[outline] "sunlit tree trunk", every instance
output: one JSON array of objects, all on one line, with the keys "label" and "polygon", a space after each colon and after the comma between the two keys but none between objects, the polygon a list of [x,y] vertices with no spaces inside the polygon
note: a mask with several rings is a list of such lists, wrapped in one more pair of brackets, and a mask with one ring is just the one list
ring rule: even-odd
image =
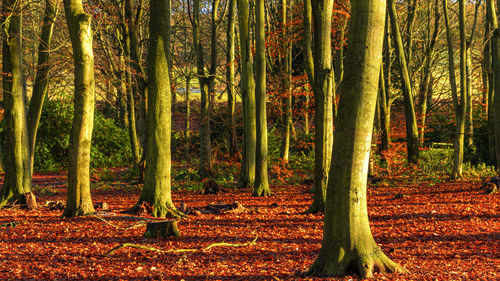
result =
[{"label": "sunlit tree trunk", "polygon": [[489,0],[488,4],[492,18],[492,22],[493,36],[491,43],[492,43],[492,58],[494,82],[494,89],[493,108],[495,139],[495,148],[496,162],[497,168],[500,167],[500,102],[500,98],[498,98],[498,93],[500,93],[500,31],[498,27],[497,15],[497,11],[500,5],[500,1],[495,2],[497,6],[496,9],[492,0]]},{"label": "sunlit tree trunk", "polygon": [[243,100],[244,124],[244,144],[240,178],[239,187],[250,187],[254,185],[255,179],[256,143],[256,136],[255,83],[253,73],[253,63],[250,45],[249,10],[249,5],[248,1],[242,0],[238,0],[239,36],[240,34],[240,56],[241,80]]},{"label": "sunlit tree trunk", "polygon": [[[303,20],[303,43],[304,65],[305,71],[307,75],[310,86],[314,85],[314,63],[312,51],[312,34],[311,30],[312,26],[312,11],[311,0],[303,0],[303,13],[304,11]],[[305,97],[305,105],[304,126],[304,130],[305,134],[309,134],[309,101],[310,103],[309,92]]]},{"label": "sunlit tree trunk", "polygon": [[409,163],[417,163],[419,156],[419,146],[417,122],[413,100],[411,80],[410,79],[407,62],[398,23],[396,9],[394,4],[394,0],[387,0],[393,37],[395,41],[395,48],[399,64],[402,88],[404,100],[406,127],[407,141],[407,155]]},{"label": "sunlit tree trunk", "polygon": [[466,63],[465,67],[466,73],[466,93],[467,91],[466,100],[466,133],[465,140],[468,147],[470,148],[474,146],[474,138],[473,115],[473,96],[471,76],[472,76],[472,43],[474,39],[478,16],[479,8],[482,2],[477,2],[475,6],[474,18],[472,27],[470,32],[469,39],[465,38],[466,42]]},{"label": "sunlit tree trunk", "polygon": [[461,96],[459,101],[458,97],[458,93],[456,85],[454,57],[453,54],[453,41],[452,41],[447,4],[447,0],[443,0],[443,7],[447,37],[448,51],[449,69],[450,83],[455,113],[456,125],[456,133],[454,143],[454,163],[451,175],[450,176],[451,179],[459,179],[462,175],[464,138],[465,126],[465,111],[466,88],[465,65],[466,56],[465,51],[465,10],[465,3],[463,0],[459,0],[459,17],[460,39],[460,78]]},{"label": "sunlit tree trunk", "polygon": [[94,211],[90,194],[90,153],[93,125],[95,85],[94,74],[94,59],[92,41],[91,20],[91,16],[84,11],[81,0],[64,0],[64,7],[73,50],[73,56],[75,68],[74,77],[74,114],[70,138],[69,151],[67,205],[63,213],[63,217],[73,217],[93,213]]},{"label": "sunlit tree trunk", "polygon": [[[26,203],[24,195],[31,193],[31,169],[29,153],[27,124],[25,108],[25,100],[23,96],[23,82],[22,17],[22,3],[14,0],[5,0],[2,4],[3,57],[2,60],[2,87],[4,106],[4,123],[5,141],[3,149],[5,175],[3,185],[0,191],[0,207],[10,202]],[[31,207],[36,209],[36,205]]]},{"label": "sunlit tree trunk", "polygon": [[392,68],[391,47],[391,34],[390,19],[389,15],[386,15],[385,29],[384,36],[384,57],[383,62],[381,66],[381,77],[384,81],[379,84],[383,85],[384,92],[381,92],[381,99],[380,103],[381,113],[381,140],[379,150],[379,152],[389,149],[390,143],[390,131],[391,109],[392,99],[390,90],[391,86],[391,74]]},{"label": "sunlit tree trunk", "polygon": [[30,171],[33,175],[33,165],[37,131],[44,101],[47,94],[50,66],[49,61],[51,45],[52,33],[58,11],[59,0],[46,0],[45,3],[44,15],[40,40],[38,48],[38,57],[37,68],[32,96],[30,101],[27,118],[28,122],[28,129],[29,139],[28,139],[30,159]]},{"label": "sunlit tree trunk", "polygon": [[314,192],[313,203],[306,212],[322,212],[324,209],[324,202],[331,160],[331,150],[333,139],[333,109],[334,71],[332,67],[331,44],[331,25],[333,0],[324,0],[320,1],[312,1],[312,12],[314,20],[314,83],[315,115],[314,119],[315,129],[315,138],[314,142],[315,148],[314,186],[313,189]]},{"label": "sunlit tree trunk", "polygon": [[284,96],[282,99],[282,108],[283,112],[282,117],[282,138],[280,152],[280,157],[284,163],[288,163],[289,159],[290,142],[290,138],[292,123],[292,105],[291,82],[291,44],[288,32],[287,13],[289,6],[286,0],[282,0],[281,3],[282,14],[281,23],[282,27],[281,42],[283,57],[281,65],[282,69],[282,81]]},{"label": "sunlit tree trunk", "polygon": [[255,89],[256,103],[256,116],[257,120],[256,125],[257,132],[256,149],[256,155],[255,182],[253,194],[255,196],[269,196],[271,193],[268,182],[268,152],[267,129],[266,98],[266,61],[265,38],[265,13],[264,0],[257,0],[256,3],[255,27],[256,43],[256,85]]},{"label": "sunlit tree trunk", "polygon": [[149,29],[150,34],[148,54],[148,111],[147,120],[148,140],[146,156],[146,171],[143,191],[137,205],[143,202],[151,204],[153,211],[153,216],[158,217],[174,217],[179,214],[176,210],[171,198],[171,111],[172,103],[168,70],[167,54],[167,46],[168,44],[166,31],[169,24],[166,16],[169,11],[167,8],[167,0],[150,0],[151,7]]},{"label": "sunlit tree trunk", "polygon": [[326,201],[322,247],[316,260],[310,269],[309,274],[319,276],[341,276],[353,272],[359,274],[361,278],[372,277],[374,272],[388,272],[403,271],[405,270],[388,258],[374,240],[369,225],[366,189],[369,157],[380,70],[384,28],[385,0],[352,1],[351,24],[348,49],[346,55],[346,63],[344,81],[341,86],[341,93],[334,139],[331,168]]},{"label": "sunlit tree trunk", "polygon": [[227,54],[226,54],[228,66],[227,67],[226,77],[227,81],[228,105],[228,133],[229,153],[234,156],[237,152],[236,129],[235,106],[236,104],[235,83],[235,38],[236,16],[236,0],[229,0],[228,24],[227,25]]}]

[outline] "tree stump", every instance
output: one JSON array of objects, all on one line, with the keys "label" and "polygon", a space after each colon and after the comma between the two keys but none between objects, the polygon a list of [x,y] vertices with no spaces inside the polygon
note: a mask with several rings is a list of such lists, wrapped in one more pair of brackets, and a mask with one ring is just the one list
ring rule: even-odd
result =
[{"label": "tree stump", "polygon": [[171,236],[178,237],[180,237],[180,233],[177,225],[177,221],[171,220],[167,220],[163,221],[159,221],[149,222],[147,224],[146,232],[144,233],[144,237],[149,238],[167,238]]},{"label": "tree stump", "polygon": [[33,193],[29,192],[24,194],[24,198],[26,203],[26,207],[31,210],[37,209],[38,207],[35,195]]}]

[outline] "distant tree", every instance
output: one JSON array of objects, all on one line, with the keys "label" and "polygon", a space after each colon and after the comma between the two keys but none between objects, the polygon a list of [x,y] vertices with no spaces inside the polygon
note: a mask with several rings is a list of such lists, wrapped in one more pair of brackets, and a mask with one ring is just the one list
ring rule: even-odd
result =
[{"label": "distant tree", "polygon": [[316,260],[308,272],[312,275],[325,276],[345,275],[352,271],[359,274],[363,278],[373,276],[373,272],[384,272],[405,271],[401,267],[390,260],[382,251],[375,241],[370,230],[367,207],[366,189],[369,157],[380,70],[384,27],[386,0],[381,0],[352,1],[351,26],[346,57],[344,80],[340,89],[341,94],[338,111],[332,157],[332,163],[326,196],[325,215],[322,247]]},{"label": "distant tree", "polygon": [[0,207],[11,201],[25,203],[25,194],[31,193],[31,167],[29,153],[27,123],[25,111],[25,101],[23,93],[23,80],[22,17],[22,10],[23,6],[21,2],[14,0],[7,0],[2,2],[2,29],[3,45],[2,70],[3,74],[2,81],[2,88],[4,104],[5,140],[3,149],[5,176],[3,186],[0,192]]},{"label": "distant tree", "polygon": [[92,43],[91,16],[84,11],[83,7],[82,0],[64,0],[64,5],[67,24],[70,35],[73,51],[74,69],[74,114],[70,138],[69,153],[67,204],[63,214],[64,217],[73,217],[83,215],[94,212],[90,191],[90,151],[93,125],[95,85],[94,74],[94,59]]}]

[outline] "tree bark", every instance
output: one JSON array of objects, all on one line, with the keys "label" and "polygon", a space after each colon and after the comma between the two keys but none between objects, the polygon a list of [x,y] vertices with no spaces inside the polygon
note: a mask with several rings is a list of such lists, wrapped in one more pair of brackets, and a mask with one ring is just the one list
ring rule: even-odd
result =
[{"label": "tree bark", "polygon": [[166,30],[169,23],[166,16],[169,11],[167,8],[167,0],[150,0],[151,10],[149,28],[150,34],[148,54],[148,104],[147,125],[148,142],[146,146],[148,150],[146,154],[146,166],[144,186],[138,205],[144,202],[151,204],[154,217],[164,217],[166,216],[175,217],[179,214],[172,202],[171,195],[171,113],[172,103],[169,78],[167,57],[168,45]]},{"label": "tree bark", "polygon": [[3,47],[2,70],[3,74],[2,85],[4,104],[5,142],[3,147],[5,176],[3,186],[0,192],[0,207],[9,202],[17,201],[19,203],[26,204],[25,194],[31,193],[31,167],[29,153],[27,124],[25,108],[25,100],[23,95],[22,28],[22,3],[14,0],[5,0],[2,5],[2,29],[5,33],[3,36]]},{"label": "tree bark", "polygon": [[240,177],[239,187],[252,187],[255,182],[256,147],[256,136],[255,83],[253,73],[253,63],[250,45],[249,12],[249,5],[248,1],[242,0],[238,0],[239,36],[240,34],[240,52],[241,82],[243,94],[244,129],[244,141],[243,154]]},{"label": "tree bark", "polygon": [[351,26],[349,41],[349,46],[346,56],[345,78],[340,90],[342,94],[340,100],[333,147],[332,160],[326,203],[322,248],[316,260],[310,269],[309,274],[319,276],[341,276],[353,271],[363,278],[373,276],[373,272],[386,272],[405,271],[400,266],[390,260],[382,251],[375,241],[370,230],[367,207],[366,188],[370,149],[381,62],[385,8],[385,0],[352,1]]},{"label": "tree bark", "polygon": [[500,93],[500,31],[498,27],[497,14],[497,10],[499,9],[500,3],[498,0],[496,3],[497,6],[495,10],[494,2],[491,0],[487,2],[489,3],[488,7],[492,16],[492,20],[493,22],[492,27],[493,31],[492,46],[492,58],[494,82],[494,90],[493,107],[495,139],[495,143],[496,167],[500,167],[500,102],[500,98],[498,98],[498,93]]},{"label": "tree bark", "polygon": [[74,114],[70,138],[69,151],[68,183],[67,204],[63,214],[64,217],[73,217],[93,213],[94,209],[91,198],[90,191],[90,153],[93,125],[95,85],[94,74],[94,60],[92,44],[91,16],[84,12],[83,5],[81,0],[64,0],[64,5],[67,23],[72,45],[75,69],[74,78]]},{"label": "tree bark", "polygon": [[53,28],[57,17],[59,0],[46,0],[45,3],[44,15],[40,40],[38,48],[38,57],[37,68],[32,96],[30,101],[27,118],[28,122],[28,139],[30,159],[30,174],[33,175],[33,165],[37,131],[42,109],[47,92],[48,87],[50,66],[49,62],[52,34]]},{"label": "tree bark", "polygon": [[227,67],[226,77],[227,81],[228,107],[228,135],[229,151],[230,155],[235,155],[238,151],[236,137],[236,126],[235,107],[236,103],[235,84],[235,48],[236,6],[236,0],[229,0],[228,24],[227,25],[227,54],[226,54],[228,66]]},{"label": "tree bark", "polygon": [[256,125],[257,132],[256,147],[256,166],[255,171],[256,175],[253,196],[268,196],[272,194],[268,183],[268,152],[267,129],[266,98],[266,60],[265,37],[265,13],[264,0],[257,0],[256,3],[255,27],[256,39],[256,81],[255,93],[256,99],[256,116],[257,120]]},{"label": "tree bark", "polygon": [[419,154],[419,144],[417,122],[413,100],[411,80],[410,79],[407,62],[398,23],[397,14],[394,2],[394,0],[387,0],[387,2],[393,36],[395,43],[395,48],[399,63],[403,96],[404,96],[405,113],[407,140],[407,152],[408,162],[416,164],[418,162]]},{"label": "tree bark", "polygon": [[314,141],[315,149],[314,184],[313,188],[314,194],[313,203],[306,212],[322,212],[324,208],[325,195],[328,182],[328,175],[330,167],[333,136],[333,109],[334,71],[332,67],[331,42],[331,23],[334,0],[323,0],[321,1],[312,1],[312,10],[314,21],[314,84],[315,114],[314,118],[315,130],[315,137]]}]

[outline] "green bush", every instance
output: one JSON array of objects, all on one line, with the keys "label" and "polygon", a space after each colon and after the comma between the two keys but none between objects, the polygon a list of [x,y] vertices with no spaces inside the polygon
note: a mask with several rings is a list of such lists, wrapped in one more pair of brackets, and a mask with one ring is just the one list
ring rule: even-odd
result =
[{"label": "green bush", "polygon": [[[71,102],[56,100],[58,101],[47,101],[44,105],[37,135],[37,141],[35,150],[34,169],[37,171],[51,171],[63,169],[67,167],[69,142],[73,113],[73,107]],[[128,135],[126,131],[115,124],[114,120],[105,118],[102,113],[96,110],[94,116],[94,126],[91,153],[91,168],[97,168],[126,166],[130,164],[131,160],[130,148]]]}]

